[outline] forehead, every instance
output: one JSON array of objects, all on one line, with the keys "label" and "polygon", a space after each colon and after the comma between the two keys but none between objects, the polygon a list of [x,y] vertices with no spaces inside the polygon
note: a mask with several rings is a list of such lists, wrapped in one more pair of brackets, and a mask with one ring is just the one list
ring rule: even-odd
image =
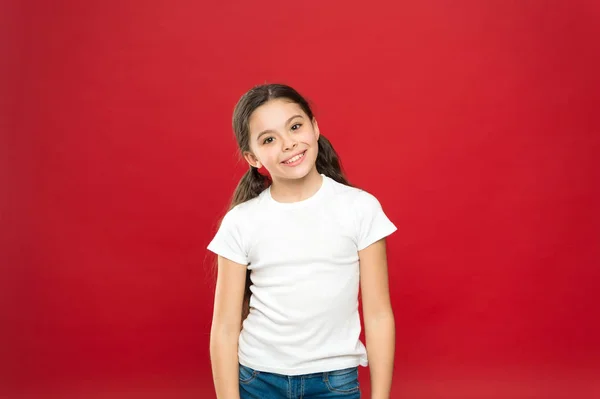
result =
[{"label": "forehead", "polygon": [[301,115],[303,118],[307,116],[298,104],[286,99],[275,99],[267,102],[256,109],[252,114],[249,120],[250,134],[257,134],[265,130],[275,130],[283,128],[288,119],[295,115]]}]

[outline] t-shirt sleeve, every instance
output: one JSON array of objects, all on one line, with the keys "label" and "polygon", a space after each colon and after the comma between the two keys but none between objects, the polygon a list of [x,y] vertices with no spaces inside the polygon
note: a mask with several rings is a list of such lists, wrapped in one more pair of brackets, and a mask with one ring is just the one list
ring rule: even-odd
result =
[{"label": "t-shirt sleeve", "polygon": [[244,243],[241,227],[242,225],[239,214],[235,208],[225,215],[216,234],[208,246],[207,249],[223,257],[240,264],[247,265],[248,263],[248,255]]},{"label": "t-shirt sleeve", "polygon": [[384,212],[380,203],[375,196],[365,191],[361,191],[357,199],[355,204],[358,215],[358,231],[357,246],[359,251],[381,239],[388,236],[397,230],[396,226],[391,222]]}]

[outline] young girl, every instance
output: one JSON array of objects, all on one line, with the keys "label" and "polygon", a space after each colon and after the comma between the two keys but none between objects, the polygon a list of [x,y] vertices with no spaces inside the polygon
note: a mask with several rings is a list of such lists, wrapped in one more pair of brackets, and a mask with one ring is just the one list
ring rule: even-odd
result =
[{"label": "young girl", "polygon": [[[272,84],[255,87],[241,97],[234,110],[233,127],[240,150],[250,167],[237,186],[231,206],[208,249],[218,255],[218,270],[211,335],[210,352],[215,389],[219,399],[272,398],[360,398],[357,366],[367,366],[367,349],[371,374],[372,398],[389,398],[393,367],[395,326],[389,295],[385,238],[396,230],[373,195],[349,185],[341,170],[338,157],[329,141],[322,136],[307,101],[289,86]],[[359,340],[361,329],[358,308],[359,284],[361,291],[367,347]]]}]

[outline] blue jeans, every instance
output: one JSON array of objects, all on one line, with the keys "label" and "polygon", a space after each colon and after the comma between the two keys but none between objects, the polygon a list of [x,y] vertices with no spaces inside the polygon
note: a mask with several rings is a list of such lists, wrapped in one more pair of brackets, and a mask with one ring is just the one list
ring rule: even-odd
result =
[{"label": "blue jeans", "polygon": [[357,399],[361,398],[358,379],[358,368],[356,367],[341,370],[294,376],[289,376],[257,371],[245,366],[239,365],[239,386],[241,399],[301,399],[308,398],[313,399],[338,398]]}]

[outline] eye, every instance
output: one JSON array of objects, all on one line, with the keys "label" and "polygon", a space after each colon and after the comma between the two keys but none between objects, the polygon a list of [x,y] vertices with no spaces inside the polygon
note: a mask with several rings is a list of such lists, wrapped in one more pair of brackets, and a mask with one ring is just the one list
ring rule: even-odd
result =
[{"label": "eye", "polygon": [[263,142],[263,144],[267,144],[271,143],[274,139],[273,137],[267,137]]},{"label": "eye", "polygon": [[303,125],[299,123],[295,124],[290,128],[293,130],[297,130]]}]

